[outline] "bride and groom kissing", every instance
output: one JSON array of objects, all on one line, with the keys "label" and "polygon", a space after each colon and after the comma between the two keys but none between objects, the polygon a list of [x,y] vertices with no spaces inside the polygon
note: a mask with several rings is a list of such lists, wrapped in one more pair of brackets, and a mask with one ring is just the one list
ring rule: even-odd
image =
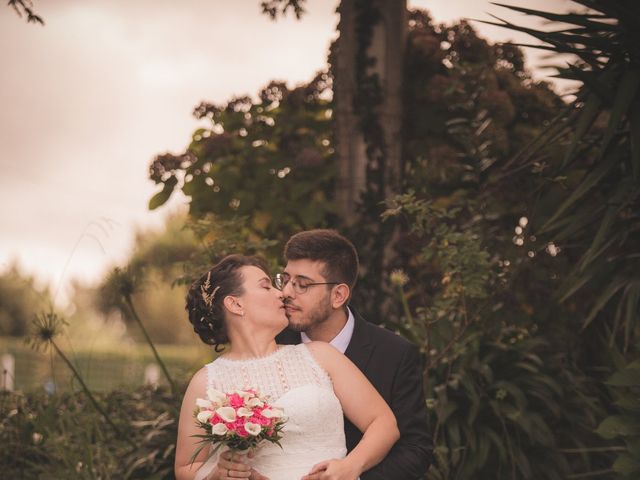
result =
[{"label": "bride and groom kissing", "polygon": [[[349,303],[358,273],[358,255],[352,243],[334,230],[319,229],[297,233],[288,240],[284,252],[286,269],[275,277],[274,288],[265,263],[261,258],[236,255],[226,256],[192,285],[187,296],[188,318],[202,341],[216,347],[228,345],[223,354],[197,372],[187,387],[180,415],[176,451],[175,472],[178,479],[219,479],[240,478],[282,480],[292,479],[407,480],[423,478],[431,461],[431,442],[428,435],[420,355],[415,346],[399,336],[363,319]],[[250,388],[259,390],[288,417],[280,444],[261,445],[249,457],[229,451],[208,456],[204,449],[191,461],[198,442],[193,436],[201,433],[193,418],[195,402],[212,388],[223,393]]]}]

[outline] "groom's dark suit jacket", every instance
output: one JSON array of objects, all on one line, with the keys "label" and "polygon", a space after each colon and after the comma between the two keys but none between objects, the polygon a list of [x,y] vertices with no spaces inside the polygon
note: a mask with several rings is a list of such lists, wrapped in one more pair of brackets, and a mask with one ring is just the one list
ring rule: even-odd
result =
[{"label": "groom's dark suit jacket", "polygon": [[[355,324],[352,337],[345,354],[366,376],[390,406],[396,417],[401,437],[381,463],[361,475],[361,480],[413,480],[423,478],[432,460],[432,444],[427,431],[427,421],[423,388],[421,361],[417,347],[401,337],[381,327],[367,322],[350,307],[355,316]],[[347,447],[350,452],[362,438],[362,433],[350,422],[345,417],[345,431]],[[296,344],[301,342],[300,334],[286,329],[276,338],[280,344]]]}]

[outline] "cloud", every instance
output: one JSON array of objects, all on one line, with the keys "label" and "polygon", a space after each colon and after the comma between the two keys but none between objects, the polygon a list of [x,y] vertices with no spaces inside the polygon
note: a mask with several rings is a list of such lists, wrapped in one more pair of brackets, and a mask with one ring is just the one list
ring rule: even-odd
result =
[{"label": "cloud", "polygon": [[[308,3],[309,15],[299,23],[291,18],[273,22],[260,13],[259,1],[186,0],[182,1],[129,0],[36,2],[36,10],[46,21],[45,27],[25,23],[5,7],[0,16],[1,63],[0,86],[0,206],[0,270],[15,258],[38,277],[58,281],[68,261],[65,281],[74,276],[96,280],[108,266],[125,258],[133,240],[135,225],[160,225],[165,211],[147,212],[146,205],[156,188],[147,178],[147,168],[153,156],[164,151],[183,151],[198,123],[190,112],[202,100],[221,102],[235,95],[254,94],[271,79],[286,79],[294,84],[311,79],[315,71],[325,66],[328,47],[337,23],[336,2],[317,0]],[[115,222],[108,236],[94,226],[103,216]],[[70,261],[69,256],[80,237],[80,241]]]}]

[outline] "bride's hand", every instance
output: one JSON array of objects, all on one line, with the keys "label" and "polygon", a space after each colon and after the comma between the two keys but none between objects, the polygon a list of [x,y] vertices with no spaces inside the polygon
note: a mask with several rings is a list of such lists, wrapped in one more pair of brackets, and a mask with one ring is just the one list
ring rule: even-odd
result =
[{"label": "bride's hand", "polygon": [[[261,474],[256,470],[252,468],[251,469],[251,475],[248,480],[271,480]],[[248,458],[252,458],[256,455],[255,454],[251,449],[248,454]]]},{"label": "bride's hand", "polygon": [[245,456],[236,453],[232,455],[232,453],[228,451],[221,454],[216,468],[213,475],[210,478],[214,480],[224,480],[240,478],[256,478],[257,480],[261,480],[260,477],[252,477],[252,470]]},{"label": "bride's hand", "polygon": [[328,460],[314,465],[310,472],[300,480],[356,480],[361,472],[345,458],[340,460]]}]

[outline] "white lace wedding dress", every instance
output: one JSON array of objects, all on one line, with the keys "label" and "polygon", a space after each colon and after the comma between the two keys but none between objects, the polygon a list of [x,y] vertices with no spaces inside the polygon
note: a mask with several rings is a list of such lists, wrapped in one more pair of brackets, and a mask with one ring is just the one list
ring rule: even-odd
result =
[{"label": "white lace wedding dress", "polygon": [[[263,442],[250,462],[257,471],[271,480],[297,480],[309,472],[315,464],[328,459],[343,458],[346,454],[342,407],[333,391],[331,379],[315,360],[305,344],[281,346],[270,356],[248,360],[231,360],[221,357],[207,365],[208,377],[208,386],[223,392],[250,387],[257,389],[264,395],[268,395],[271,403],[283,410],[288,419],[283,429],[282,448],[274,444]],[[217,453],[198,470],[195,480],[204,480],[210,473],[218,459]]]}]

